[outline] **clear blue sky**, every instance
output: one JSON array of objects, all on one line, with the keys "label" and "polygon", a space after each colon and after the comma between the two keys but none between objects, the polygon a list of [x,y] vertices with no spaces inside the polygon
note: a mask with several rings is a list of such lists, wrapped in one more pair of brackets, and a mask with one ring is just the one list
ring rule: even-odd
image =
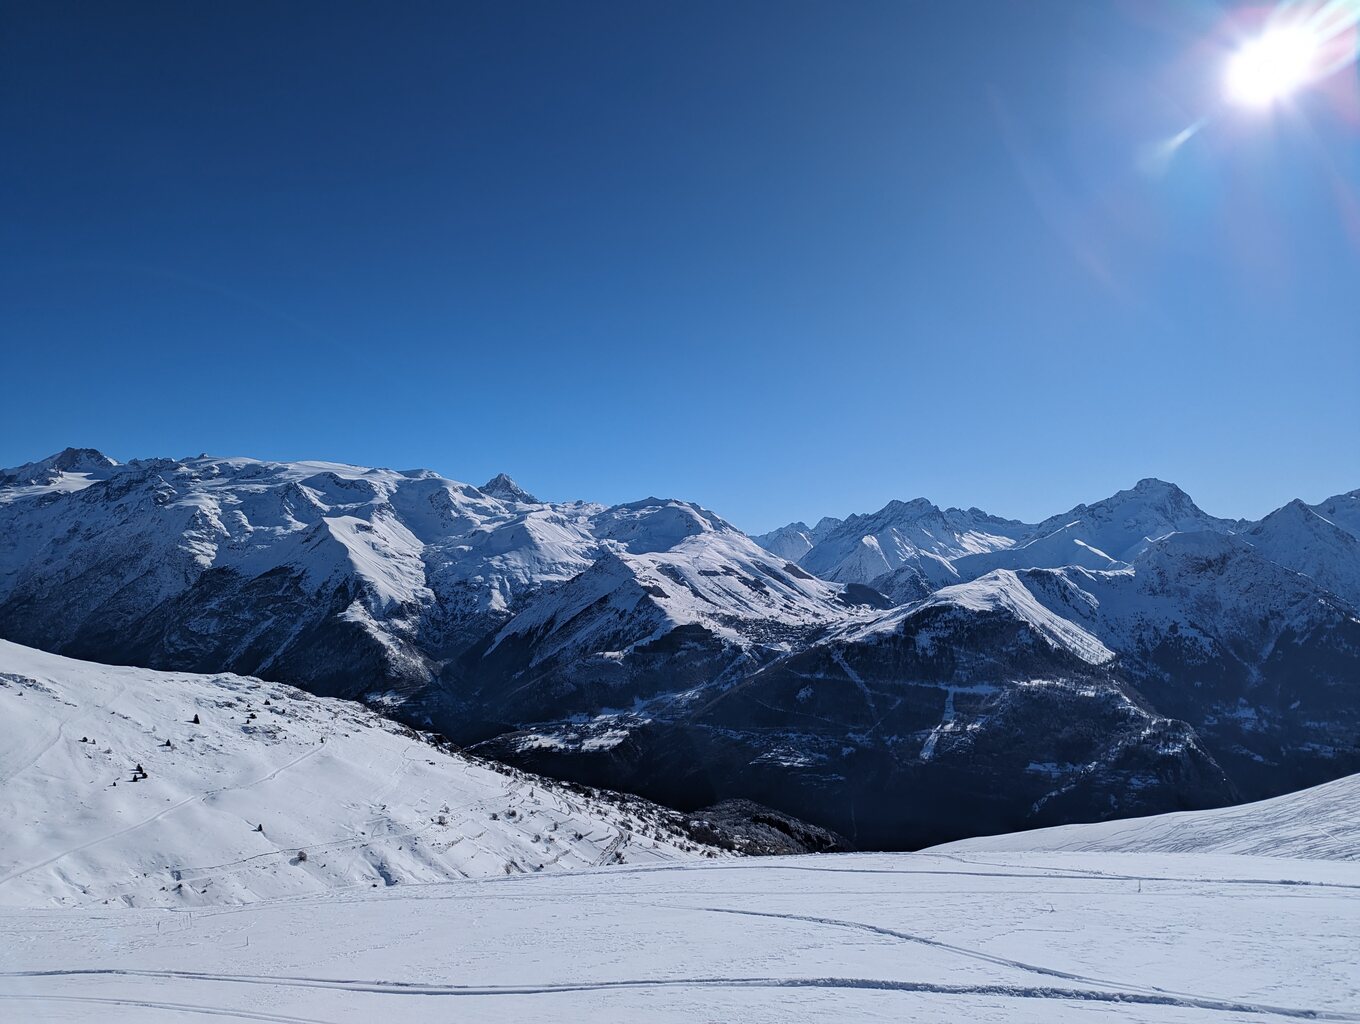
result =
[{"label": "clear blue sky", "polygon": [[[69,4],[8,2],[0,22],[0,312],[0,465],[14,465],[70,445],[96,446],[119,458],[206,452],[431,468],[475,484],[503,469],[545,497],[623,500],[656,492],[696,499],[752,531],[916,496],[1034,519],[1154,475],[1176,480],[1212,513],[1257,516],[1297,495],[1313,500],[1360,485],[1360,120],[1354,69],[1274,113],[1222,109],[1220,82],[1229,5],[1186,1],[805,2]],[[1207,115],[1210,121],[1167,162],[1151,160],[1156,145]]]}]

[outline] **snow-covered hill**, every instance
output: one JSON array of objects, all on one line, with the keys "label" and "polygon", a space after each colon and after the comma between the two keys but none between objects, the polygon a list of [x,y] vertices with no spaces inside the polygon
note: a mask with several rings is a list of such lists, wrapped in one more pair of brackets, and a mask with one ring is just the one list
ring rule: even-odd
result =
[{"label": "snow-covered hill", "polygon": [[1117,821],[1068,825],[1028,832],[975,838],[935,848],[932,853],[983,853],[1029,851],[1073,852],[1227,854],[1360,862],[1360,775],[1352,775],[1317,787],[1253,803],[1204,811],[1191,811]]},{"label": "snow-covered hill", "polygon": [[[1112,1020],[1158,1024],[1288,1020],[1356,1021],[1355,937],[1360,931],[1360,862],[1304,840],[1310,828],[1355,827],[1355,779],[1346,782],[1232,812],[1123,822],[1130,834],[1085,852],[1052,852],[1052,837],[1113,835],[1116,825],[1033,832],[909,855],[861,855],[716,861],[321,892],[233,907],[156,909],[0,907],[0,1015],[34,1024],[78,1020],[142,1024],[198,1018],[275,1022],[475,1021],[556,1024],[564,1020],[693,1022],[989,1021],[1043,1024]],[[1224,854],[1235,838],[1269,851],[1271,856]],[[1179,831],[1176,853],[1148,851]]]},{"label": "snow-covered hill", "polygon": [[237,676],[176,674],[79,662],[0,641],[0,821],[0,903],[115,904],[182,907],[312,893],[335,888],[385,886],[527,872],[574,870],[607,863],[653,863],[714,854],[679,828],[679,817],[639,800],[579,790],[460,755],[353,703],[312,696],[295,688]]}]

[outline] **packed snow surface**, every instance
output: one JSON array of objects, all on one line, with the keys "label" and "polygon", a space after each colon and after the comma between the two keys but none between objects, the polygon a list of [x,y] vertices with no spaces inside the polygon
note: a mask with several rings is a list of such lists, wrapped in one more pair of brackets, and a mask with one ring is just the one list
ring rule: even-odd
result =
[{"label": "packed snow surface", "polygon": [[1130,853],[1220,853],[1360,862],[1360,775],[1355,775],[1295,793],[1244,805],[1123,820],[1062,826],[1016,834],[974,838],[935,848],[939,851],[976,852],[1011,851],[1060,851]]},{"label": "packed snow surface", "polygon": [[454,754],[356,704],[312,696],[292,687],[231,675],[196,675],[94,665],[0,642],[0,904],[84,904],[182,907],[311,893],[336,887],[393,885],[525,872],[571,870],[607,863],[642,863],[698,856],[706,851],[650,817],[651,804],[595,799],[559,784]]},{"label": "packed snow surface", "polygon": [[982,1021],[995,1022],[1360,1020],[1354,938],[1360,931],[1360,870],[1352,863],[1209,855],[1015,853],[973,857],[959,854],[812,856],[340,891],[200,910],[8,908],[0,914],[0,1013],[15,1021],[155,1022],[214,1019],[290,1022],[605,1021]]}]

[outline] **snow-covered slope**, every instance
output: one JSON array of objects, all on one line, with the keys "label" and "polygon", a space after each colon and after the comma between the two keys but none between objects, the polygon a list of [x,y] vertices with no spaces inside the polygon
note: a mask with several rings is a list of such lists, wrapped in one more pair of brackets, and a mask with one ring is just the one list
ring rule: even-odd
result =
[{"label": "snow-covered slope", "polygon": [[964,578],[972,578],[997,568],[1019,569],[1041,567],[1079,566],[1091,569],[1116,569],[1131,562],[1153,542],[1177,532],[1234,532],[1241,524],[1212,517],[1200,510],[1185,492],[1173,484],[1150,478],[1091,505],[1080,505],[1034,526],[1025,541],[1003,551],[956,558],[954,567]]},{"label": "snow-covered slope", "polygon": [[[1321,622],[1342,625],[1355,616],[1352,607],[1309,577],[1274,562],[1245,537],[1202,532],[1173,534],[1148,547],[1127,569],[1095,572],[1078,567],[1027,570],[1010,574],[1052,612],[1099,635],[1109,648],[1131,655],[1142,645],[1163,643],[1198,644],[1206,662],[1213,657],[1215,644],[1236,649],[1245,660],[1266,656],[1282,635],[1300,636]],[[979,585],[998,574],[974,582]]]},{"label": "snow-covered slope", "polygon": [[818,543],[834,530],[842,524],[842,520],[831,517],[823,517],[813,528],[800,521],[791,523],[765,534],[757,535],[752,538],[761,546],[775,555],[788,561],[798,562]]},{"label": "snow-covered slope", "polygon": [[997,570],[977,580],[942,588],[925,600],[882,616],[862,627],[849,629],[844,637],[849,642],[861,641],[879,633],[899,631],[906,620],[921,616],[922,612],[934,609],[954,609],[982,613],[1005,612],[1023,623],[1056,648],[1063,650],[1092,665],[1103,665],[1113,660],[1116,654],[1085,628],[1045,607],[1026,587],[1014,571]]},{"label": "snow-covered slope", "polygon": [[657,627],[637,639],[646,640],[683,625],[701,625],[741,646],[753,642],[742,624],[768,623],[770,630],[786,630],[792,635],[805,627],[844,621],[850,613],[840,597],[844,589],[796,570],[790,571],[743,534],[729,528],[677,540],[663,550],[615,551],[570,583],[538,598],[504,628],[496,642],[534,632],[541,640],[535,647],[535,661],[557,654],[566,635],[578,643],[583,656],[609,652],[599,631],[616,632],[620,615],[630,615],[643,601],[655,610]]},{"label": "snow-covered slope", "polygon": [[[607,716],[613,745],[626,734],[611,712],[621,708],[648,714],[653,705],[690,704],[735,683],[763,663],[792,651],[825,629],[872,618],[874,609],[850,603],[843,587],[816,578],[790,563],[784,563],[715,517],[686,537],[673,537],[674,529],[660,530],[674,545],[632,544],[633,551],[618,546],[573,580],[533,598],[497,635],[470,675],[480,680],[474,707],[500,721],[537,722],[556,717]],[[672,505],[651,509],[674,527],[693,520],[678,521]],[[641,527],[650,538],[658,533],[643,521],[627,520],[624,536]],[[544,744],[544,733],[536,728],[531,743]],[[597,751],[605,741],[597,737],[591,741]]]},{"label": "snow-covered slope", "polygon": [[1360,537],[1360,489],[1337,495],[1311,507],[1319,515],[1355,536]]},{"label": "snow-covered slope", "polygon": [[67,448],[61,452],[42,460],[7,470],[0,470],[0,504],[26,497],[38,497],[80,490],[100,480],[107,479],[118,466],[116,462],[94,449]]},{"label": "snow-covered slope", "polygon": [[941,509],[922,497],[908,502],[894,501],[871,515],[853,515],[815,539],[815,544],[798,562],[811,573],[839,582],[871,584],[884,575],[907,565],[938,585],[958,579],[949,562],[955,558],[1007,549],[1031,530],[1024,524],[991,516],[977,509]]},{"label": "snow-covered slope", "polygon": [[[1355,937],[1360,931],[1360,864],[1353,860],[1288,859],[1277,856],[1235,856],[1195,849],[1177,853],[1035,852],[955,848],[910,855],[861,855],[719,861],[321,893],[237,907],[170,909],[0,907],[0,1016],[29,1024],[78,1021],[147,1024],[195,1019],[353,1024],[463,1020],[523,1024],[738,1021],[754,1024],[905,1020],[943,1024],[966,1020],[1020,1024],[1076,1024],[1099,1020],[1152,1024],[1357,1019]],[[1289,810],[1287,797],[1263,825],[1337,820],[1339,810],[1314,797]],[[1045,832],[1012,837],[1033,847]]]},{"label": "snow-covered slope", "polygon": [[676,816],[639,800],[589,793],[462,756],[352,703],[311,696],[295,688],[237,676],[175,674],[78,662],[0,641],[0,859],[0,903],[101,903],[181,907],[309,893],[343,887],[402,884],[525,872],[572,870],[607,863],[649,863],[712,854],[675,827]]},{"label": "snow-covered slope", "polygon": [[1320,586],[1344,598],[1360,609],[1360,537],[1334,523],[1301,501],[1294,500],[1245,531],[1243,538],[1268,559],[1308,576]]},{"label": "snow-covered slope", "polygon": [[1091,851],[1130,854],[1162,853],[1227,854],[1360,862],[1360,775],[1352,775],[1320,786],[1258,802],[1204,811],[1191,811],[1118,821],[1068,825],[1028,832],[976,838],[935,848],[930,852],[968,853],[1032,851],[1086,852]]}]

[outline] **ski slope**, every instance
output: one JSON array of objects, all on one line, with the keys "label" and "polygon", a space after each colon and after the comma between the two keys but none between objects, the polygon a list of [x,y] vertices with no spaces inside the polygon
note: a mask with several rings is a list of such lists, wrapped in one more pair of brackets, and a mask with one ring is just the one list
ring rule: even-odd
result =
[{"label": "ski slope", "polygon": [[[1360,870],[1350,832],[1333,849],[1292,845],[1316,821],[1334,822],[1354,813],[1355,779],[1228,812],[1119,822],[1127,831],[1110,850],[1073,852],[1078,842],[1109,842],[1105,826],[1079,826],[1009,837],[1012,850],[960,844],[922,853],[710,860],[373,888],[368,884],[212,907],[0,907],[0,1019],[30,1022],[166,1022],[217,1020],[358,1024],[372,1022],[734,1021],[1119,1022],[1360,1021]],[[1231,831],[1285,857],[1221,853]],[[1154,852],[1173,831],[1184,835],[1176,853]],[[1069,850],[1053,850],[1056,834],[1067,836]]]},{"label": "ski slope", "polygon": [[672,826],[673,815],[643,801],[587,792],[450,752],[356,704],[311,696],[295,688],[232,675],[197,675],[95,665],[0,642],[0,904],[106,904],[179,907],[249,901],[354,886],[371,887],[701,856],[708,852]]},{"label": "ski slope", "polygon": [[0,1017],[20,1021],[162,1022],[206,1019],[287,1022],[606,1021],[1089,1021],[1206,1022],[1292,1020],[1360,1021],[1354,939],[1360,932],[1360,873],[1353,864],[1226,856],[1066,854],[1038,863],[997,856],[980,863],[957,855],[861,855],[718,862],[334,892],[202,910],[8,908],[0,912]]},{"label": "ski slope", "polygon": [[1360,862],[1360,775],[1354,775],[1303,791],[1245,805],[1201,811],[1166,814],[1151,817],[1055,827],[1024,833],[974,838],[935,848],[966,853],[1028,851],[1138,853],[1218,853]]}]

